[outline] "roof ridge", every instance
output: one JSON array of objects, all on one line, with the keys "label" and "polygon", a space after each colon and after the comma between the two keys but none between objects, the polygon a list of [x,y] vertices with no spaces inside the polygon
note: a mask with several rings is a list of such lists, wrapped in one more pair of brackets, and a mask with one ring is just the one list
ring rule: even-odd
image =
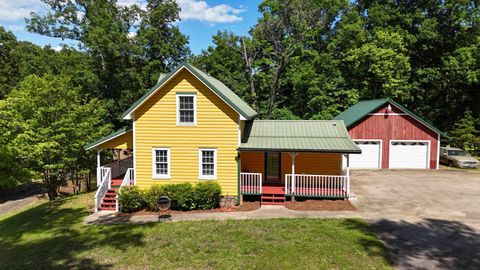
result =
[{"label": "roof ridge", "polygon": [[252,108],[232,90],[222,82],[205,72],[187,62],[182,62],[170,72],[164,76],[140,98],[133,103],[125,112],[123,112],[121,117],[125,119],[130,119],[130,114],[134,111],[149,98],[178,72],[183,68],[186,69],[222,100],[226,103],[238,113],[247,119],[253,119],[258,113]]}]

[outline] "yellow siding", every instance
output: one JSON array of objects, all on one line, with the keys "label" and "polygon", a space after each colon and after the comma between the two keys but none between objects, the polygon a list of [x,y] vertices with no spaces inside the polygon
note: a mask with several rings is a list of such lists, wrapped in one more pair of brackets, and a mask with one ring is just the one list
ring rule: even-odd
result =
[{"label": "yellow siding", "polygon": [[98,148],[103,149],[133,149],[133,144],[132,131],[125,132],[127,133],[121,135],[98,146]]},{"label": "yellow siding", "polygon": [[[136,182],[142,189],[154,184],[190,182],[204,181],[199,179],[198,166],[199,168],[198,152],[199,148],[217,148],[217,181],[221,186],[224,195],[237,195],[237,162],[236,158],[238,143],[238,121],[239,115],[213,92],[186,70],[182,70],[167,84],[135,111]],[[197,126],[176,126],[176,94],[181,92],[196,93],[197,121]],[[171,165],[171,180],[152,179],[152,147],[170,147]]]}]

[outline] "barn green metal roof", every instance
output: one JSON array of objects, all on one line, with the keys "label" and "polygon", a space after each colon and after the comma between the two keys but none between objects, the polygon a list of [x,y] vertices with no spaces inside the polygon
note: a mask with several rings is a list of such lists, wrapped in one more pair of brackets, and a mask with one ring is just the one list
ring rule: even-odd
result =
[{"label": "barn green metal roof", "polygon": [[382,98],[384,99],[364,100],[360,101],[343,112],[338,115],[333,119],[338,120],[343,120],[347,128],[357,123],[370,113],[371,113],[387,103],[391,104],[403,111],[421,123],[442,136],[446,138],[450,138],[446,134],[435,127],[432,124],[421,118],[409,110],[398,103],[388,98]]},{"label": "barn green metal roof", "polygon": [[168,74],[161,74],[156,85],[149,89],[141,98],[136,101],[122,114],[122,118],[124,118],[134,111],[158,89],[182,68],[186,68],[188,70],[213,91],[223,100],[246,119],[248,120],[254,118],[258,113],[252,108],[229,88],[220,81],[188,63],[183,63],[177,67]]},{"label": "barn green metal roof", "polygon": [[342,120],[254,120],[246,122],[241,144],[238,150],[249,151],[284,151],[307,152],[344,153],[361,153],[360,148],[352,141]]}]

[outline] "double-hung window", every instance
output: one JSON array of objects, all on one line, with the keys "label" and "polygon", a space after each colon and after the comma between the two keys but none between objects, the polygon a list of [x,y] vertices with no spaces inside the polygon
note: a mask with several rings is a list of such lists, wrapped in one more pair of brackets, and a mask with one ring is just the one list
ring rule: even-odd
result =
[{"label": "double-hung window", "polygon": [[153,178],[162,179],[169,179],[170,177],[170,149],[168,148],[153,148],[152,151],[152,157],[153,165],[152,163],[153,174]]},{"label": "double-hung window", "polygon": [[192,125],[192,126],[196,125],[196,96],[195,94],[185,93],[177,93],[177,125]]},{"label": "double-hung window", "polygon": [[211,180],[215,180],[217,177],[217,150],[215,149],[199,149],[199,177],[200,179]]}]

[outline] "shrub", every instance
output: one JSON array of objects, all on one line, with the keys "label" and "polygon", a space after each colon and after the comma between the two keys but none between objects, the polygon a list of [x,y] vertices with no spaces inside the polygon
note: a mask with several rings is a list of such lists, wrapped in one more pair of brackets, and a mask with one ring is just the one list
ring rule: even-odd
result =
[{"label": "shrub", "polygon": [[131,212],[136,211],[142,209],[144,205],[144,201],[142,197],[142,195],[139,189],[135,186],[131,187],[130,186],[126,186],[121,188],[118,199],[121,206],[123,212]]},{"label": "shrub", "polygon": [[157,202],[160,197],[165,196],[167,195],[166,190],[167,185],[163,185],[161,186],[157,184],[155,184],[148,189],[143,192],[143,197],[147,208],[152,211],[158,211],[157,206]]},{"label": "shrub", "polygon": [[119,201],[122,207],[122,212],[131,212],[139,210],[145,206],[152,211],[158,211],[157,206],[158,199],[163,196],[168,196],[171,201],[171,209],[185,211],[199,209],[204,210],[218,207],[221,193],[221,187],[216,181],[208,181],[206,182],[198,182],[195,186],[189,183],[158,185],[154,185],[142,192],[136,187],[122,187],[119,196]]},{"label": "shrub", "polygon": [[194,202],[196,206],[196,209],[200,209],[205,210],[214,208],[218,206],[220,198],[221,193],[221,189],[220,185],[216,182],[212,181],[208,181],[206,182],[201,182],[197,183],[194,189]]},{"label": "shrub", "polygon": [[194,189],[192,183],[183,183],[179,184],[173,184],[165,185],[165,193],[171,200],[171,209],[176,210],[182,210],[182,211],[195,209],[194,198],[193,193]]}]

